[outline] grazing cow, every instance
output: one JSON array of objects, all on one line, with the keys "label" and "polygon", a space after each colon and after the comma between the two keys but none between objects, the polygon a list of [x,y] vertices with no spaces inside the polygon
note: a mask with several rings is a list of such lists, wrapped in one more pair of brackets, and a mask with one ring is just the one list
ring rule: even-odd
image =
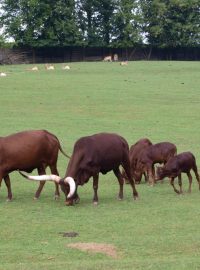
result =
[{"label": "grazing cow", "polygon": [[[22,170],[26,172],[32,172],[33,169],[37,169],[39,174],[45,174],[45,170],[48,165],[52,173],[58,175],[57,165],[56,167],[58,155],[59,150],[65,155],[67,156],[62,149],[58,139],[56,136],[44,130],[33,130],[31,131],[25,131],[14,134],[4,137],[0,137],[0,186],[3,178],[4,179],[8,192],[8,201],[12,200],[12,194],[9,173],[16,170]],[[41,192],[45,183],[43,180],[40,184],[35,194],[35,198],[39,198]],[[59,189],[56,183],[55,198],[59,197]]]},{"label": "grazing cow", "polygon": [[171,143],[167,142],[162,142],[160,143],[154,144],[144,149],[139,153],[137,161],[136,168],[134,173],[134,177],[137,182],[141,180],[142,172],[143,174],[146,170],[148,176],[149,182],[150,184],[154,185],[155,181],[155,173],[154,164],[159,163],[164,163],[164,164],[172,157],[177,154],[177,149],[175,145]]},{"label": "grazing cow", "polygon": [[[196,161],[194,155],[190,152],[184,152],[182,153],[170,158],[164,166],[165,167],[158,167],[156,173],[157,174],[156,181],[161,180],[165,177],[170,177],[170,183],[172,186],[175,192],[179,194],[183,193],[182,188],[182,182],[181,173],[186,173],[188,177],[189,181],[189,187],[188,192],[191,192],[192,176],[190,172],[192,169],[194,172],[199,185],[199,191],[200,189],[200,178],[197,169]],[[174,180],[177,176],[180,189],[180,191],[177,190],[174,185]]]},{"label": "grazing cow", "polygon": [[[129,154],[131,169],[132,176],[134,176],[134,172],[135,172],[138,159],[139,156],[142,150],[152,145],[152,142],[147,138],[143,138],[138,141],[133,145],[130,147]],[[128,183],[129,183],[126,175],[124,171],[123,172],[122,174],[127,184]],[[141,179],[141,177],[139,180],[137,177],[136,182],[136,183],[140,183]],[[145,177],[145,181],[147,181],[147,177],[145,172],[143,172],[143,173]],[[142,177],[142,173],[141,176]]]},{"label": "grazing cow", "polygon": [[103,61],[106,62],[112,62],[112,56],[108,56],[104,57]]},{"label": "grazing cow", "polygon": [[64,193],[66,197],[66,205],[71,205],[75,202],[79,202],[79,197],[77,193],[77,189],[79,185],[83,185],[88,182],[90,177],[93,177],[93,186],[94,192],[93,203],[96,204],[98,203],[98,194],[97,196],[99,173],[105,174],[112,170],[116,176],[118,180],[120,188],[119,193],[119,199],[123,199],[123,179],[119,169],[120,164],[123,167],[129,179],[129,181],[132,187],[134,199],[138,198],[138,194],[136,190],[134,181],[131,176],[129,156],[129,149],[128,144],[124,138],[116,134],[103,133],[93,135],[81,138],[75,143],[73,153],[69,162],[66,173],[64,178],[62,179],[58,176],[53,175],[33,176],[22,175],[31,180],[52,180],[60,184],[61,188]]}]

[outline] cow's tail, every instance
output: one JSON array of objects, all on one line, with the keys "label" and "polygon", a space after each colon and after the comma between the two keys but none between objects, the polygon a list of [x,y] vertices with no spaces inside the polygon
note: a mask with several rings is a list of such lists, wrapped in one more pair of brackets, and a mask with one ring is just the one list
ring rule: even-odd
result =
[{"label": "cow's tail", "polygon": [[65,156],[70,159],[71,157],[65,153],[65,152],[62,148],[59,140],[57,136],[47,131],[45,132],[47,132],[56,139],[58,143],[58,147],[61,153]]},{"label": "cow's tail", "polygon": [[70,159],[71,157],[65,153],[60,144],[59,142],[59,149],[61,153],[65,156]]}]

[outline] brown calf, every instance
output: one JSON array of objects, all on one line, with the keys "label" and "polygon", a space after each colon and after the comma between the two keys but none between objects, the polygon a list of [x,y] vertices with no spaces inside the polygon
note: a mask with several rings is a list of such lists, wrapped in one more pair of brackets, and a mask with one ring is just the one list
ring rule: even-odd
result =
[{"label": "brown calf", "polygon": [[136,168],[134,173],[134,177],[137,182],[141,180],[141,177],[144,172],[147,172],[148,178],[150,184],[154,185],[155,181],[155,173],[154,164],[159,163],[164,163],[164,164],[172,157],[177,154],[177,149],[175,145],[169,142],[162,142],[160,143],[154,144],[147,147],[140,152],[137,161]]},{"label": "brown calf", "polygon": [[[179,194],[183,193],[182,186],[182,182],[181,173],[186,173],[188,177],[189,181],[189,187],[188,192],[191,192],[192,176],[190,172],[192,170],[194,171],[197,181],[198,181],[199,189],[200,191],[200,178],[197,169],[196,161],[194,155],[190,152],[184,152],[182,153],[177,155],[169,159],[166,164],[162,167],[158,167],[156,172],[157,176],[156,180],[160,180],[164,178],[165,177],[170,177],[170,182],[175,192]],[[180,191],[177,190],[174,185],[174,180],[177,176],[180,189]]]}]

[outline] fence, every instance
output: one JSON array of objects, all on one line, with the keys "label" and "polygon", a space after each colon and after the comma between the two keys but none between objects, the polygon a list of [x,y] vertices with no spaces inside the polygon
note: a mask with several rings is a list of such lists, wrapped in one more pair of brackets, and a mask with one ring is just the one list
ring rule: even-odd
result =
[{"label": "fence", "polygon": [[54,63],[84,61],[101,61],[105,56],[117,54],[120,61],[128,60],[132,61],[135,60],[200,60],[200,47],[186,48],[182,47],[178,48],[159,48],[148,46],[142,46],[138,47],[125,49],[117,48],[98,48],[84,47],[46,48],[36,48],[32,49],[28,48],[6,49],[0,49],[0,64],[12,64],[31,63],[29,64],[38,63]]}]

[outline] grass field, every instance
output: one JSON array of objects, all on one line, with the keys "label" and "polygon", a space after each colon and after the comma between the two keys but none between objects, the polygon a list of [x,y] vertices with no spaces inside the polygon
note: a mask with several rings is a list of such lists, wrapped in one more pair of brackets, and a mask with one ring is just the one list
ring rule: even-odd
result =
[{"label": "grass field", "polygon": [[[58,270],[63,269],[84,270],[165,269],[200,269],[200,195],[195,178],[193,178],[192,193],[187,193],[188,181],[185,175],[183,185],[184,195],[178,196],[166,180],[163,184],[158,184],[153,188],[143,183],[137,186],[140,198],[137,202],[132,199],[130,186],[126,184],[123,201],[117,201],[118,183],[113,173],[100,175],[99,192],[99,204],[96,208],[92,204],[92,181],[79,189],[80,203],[73,207],[65,207],[63,193],[58,201],[53,200],[54,184],[47,182],[38,202],[32,199],[38,184],[24,180],[18,173],[11,173],[11,179],[14,198],[11,203],[6,202],[7,192],[3,181],[0,192],[0,270]],[[130,62],[128,66],[121,67],[118,63],[72,63],[70,72],[61,70],[61,65],[57,63],[55,71],[45,71],[42,64],[39,72],[27,72],[28,65],[0,67],[0,72],[8,72],[8,76],[0,78],[0,104],[1,136],[29,129],[47,129],[58,136],[64,150],[71,155],[74,142],[82,136],[104,131],[118,133],[125,137],[130,145],[143,137],[147,137],[154,142],[169,141],[176,144],[179,152],[191,150],[196,157],[198,166],[200,169],[200,126],[199,122],[200,110],[200,62],[144,62]],[[90,243],[112,244],[117,249],[117,257],[113,258],[103,253],[91,253],[68,247],[70,243]],[[68,160],[60,153],[58,164],[60,174],[64,176]],[[62,236],[63,232],[77,232],[79,236],[72,238]]]}]

